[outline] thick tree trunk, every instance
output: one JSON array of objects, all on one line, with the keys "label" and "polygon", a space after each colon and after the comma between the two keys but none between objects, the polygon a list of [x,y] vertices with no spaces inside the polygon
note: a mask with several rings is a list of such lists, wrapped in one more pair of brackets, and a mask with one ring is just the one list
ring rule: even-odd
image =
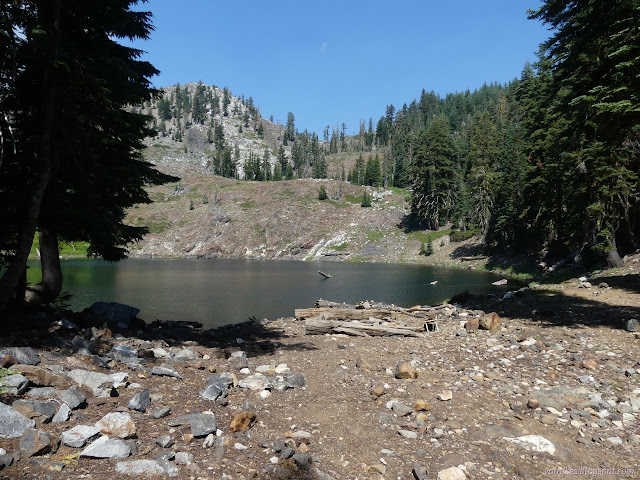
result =
[{"label": "thick tree trunk", "polygon": [[[46,68],[43,86],[43,103],[40,142],[37,163],[37,175],[25,207],[21,226],[18,237],[18,243],[16,251],[0,281],[0,312],[4,310],[12,299],[18,299],[18,291],[21,277],[25,272],[27,260],[30,252],[39,218],[42,202],[51,176],[53,160],[53,149],[57,87],[55,68]],[[60,0],[57,0],[53,8],[52,35],[54,43],[53,52],[59,43],[58,35],[60,27],[59,23]]]},{"label": "thick tree trunk", "polygon": [[25,297],[26,301],[32,304],[45,304],[50,303],[56,299],[60,293],[62,288],[62,275],[59,254],[57,234],[53,229],[45,228],[39,228],[39,240],[41,260],[42,280],[39,284],[27,288]]},{"label": "thick tree trunk", "polygon": [[612,248],[605,253],[605,260],[608,267],[621,267],[624,263],[618,252],[616,244],[615,235],[612,235],[611,240],[611,246]]}]

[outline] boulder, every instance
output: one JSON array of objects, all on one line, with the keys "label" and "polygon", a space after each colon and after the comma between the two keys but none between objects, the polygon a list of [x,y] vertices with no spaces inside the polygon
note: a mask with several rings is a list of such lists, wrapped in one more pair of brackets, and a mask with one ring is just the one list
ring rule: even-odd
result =
[{"label": "boulder", "polygon": [[136,318],[140,311],[139,309],[127,305],[114,302],[96,302],[88,308],[90,312],[97,317],[108,324],[121,324],[127,327],[129,326],[132,320]]},{"label": "boulder", "polygon": [[35,427],[35,421],[26,417],[14,409],[3,403],[0,403],[0,438],[15,438],[20,437],[29,429]]},{"label": "boulder", "polygon": [[66,403],[62,403],[54,416],[51,421],[54,423],[65,422],[69,420],[72,414],[70,407]]},{"label": "boulder", "polygon": [[401,362],[396,366],[395,373],[395,378],[400,379],[408,379],[417,378],[418,374],[417,370],[408,362]]},{"label": "boulder", "polygon": [[556,450],[556,446],[546,438],[539,435],[526,435],[518,437],[505,437],[504,440],[511,442],[529,451],[538,452],[545,452],[553,455]]},{"label": "boulder", "polygon": [[26,399],[24,400],[17,400],[12,404],[12,408],[29,418],[39,418],[46,423],[52,420],[57,411],[59,406],[58,402],[51,400],[34,400]]},{"label": "boulder", "polygon": [[81,457],[99,458],[114,458],[119,459],[126,458],[131,455],[131,445],[127,442],[117,439],[112,439],[107,436],[102,436],[93,442],[83,450],[80,454]]},{"label": "boulder", "polygon": [[8,347],[0,350],[0,358],[7,356],[11,356],[18,360],[20,364],[29,365],[37,365],[41,363],[40,359],[38,355],[33,348],[29,347]]},{"label": "boulder", "polygon": [[99,428],[101,433],[125,439],[134,437],[136,433],[136,427],[131,417],[128,413],[118,412],[107,413],[100,421],[96,422],[95,426]]},{"label": "boulder", "polygon": [[18,448],[22,457],[29,457],[43,455],[56,452],[59,446],[60,441],[49,433],[36,429],[29,429],[24,433],[19,442]]},{"label": "boulder", "polygon": [[0,391],[12,395],[21,395],[28,389],[29,382],[28,378],[20,374],[10,374],[0,378]]},{"label": "boulder", "polygon": [[31,365],[14,365],[10,370],[20,373],[29,379],[29,381],[35,385],[42,387],[68,387],[71,383],[69,379],[64,375],[53,372],[43,367]]},{"label": "boulder", "polygon": [[66,431],[61,434],[61,441],[64,445],[75,448],[82,448],[87,442],[91,442],[100,436],[100,430],[97,426],[82,425],[78,425]]},{"label": "boulder", "polygon": [[147,388],[137,393],[129,402],[128,407],[129,409],[141,412],[143,412],[149,407],[151,403],[150,392],[148,388]]},{"label": "boulder", "polygon": [[437,480],[466,480],[466,474],[460,469],[456,467],[451,467],[440,471],[439,470]]},{"label": "boulder", "polygon": [[494,312],[490,313],[482,316],[479,321],[479,328],[486,330],[491,330],[498,327],[500,324],[500,318],[498,314]]},{"label": "boulder", "polygon": [[113,390],[127,385],[128,379],[128,374],[123,372],[107,374],[80,369],[75,369],[66,374],[72,379],[81,386],[85,386],[90,388],[96,397],[108,397],[114,395]]}]

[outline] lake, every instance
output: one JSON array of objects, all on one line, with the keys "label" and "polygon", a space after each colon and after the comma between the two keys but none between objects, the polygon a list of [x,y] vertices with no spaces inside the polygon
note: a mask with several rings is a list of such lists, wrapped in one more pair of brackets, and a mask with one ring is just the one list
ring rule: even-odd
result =
[{"label": "lake", "polygon": [[[437,304],[464,290],[477,294],[505,291],[490,284],[500,277],[488,273],[418,265],[400,265],[364,263],[230,260],[164,259],[130,259],[117,263],[83,259],[62,261],[64,277],[63,291],[71,294],[70,306],[75,310],[81,310],[96,301],[110,301],[124,303],[141,309],[139,317],[148,322],[158,319],[199,321],[208,328],[225,324],[243,322],[250,316],[273,319],[284,316],[294,316],[294,308],[310,308],[318,298],[341,302],[354,303],[367,299],[404,306],[420,304]],[[38,282],[40,275],[39,262],[30,262],[29,282]],[[327,279],[318,274],[318,270],[331,274],[332,278]]]}]

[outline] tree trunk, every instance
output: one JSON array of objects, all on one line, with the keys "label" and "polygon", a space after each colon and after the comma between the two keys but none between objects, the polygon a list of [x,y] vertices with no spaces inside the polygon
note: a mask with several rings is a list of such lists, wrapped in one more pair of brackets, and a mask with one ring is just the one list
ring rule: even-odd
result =
[{"label": "tree trunk", "polygon": [[[51,176],[53,160],[53,149],[57,87],[55,68],[50,66],[45,71],[43,85],[43,103],[40,142],[37,161],[37,175],[25,207],[22,222],[18,236],[18,242],[16,251],[0,281],[0,312],[4,310],[12,299],[18,299],[18,291],[21,277],[24,273],[37,226],[43,199]],[[57,0],[53,8],[52,27],[53,51],[55,52],[59,41],[60,17],[60,0]]]},{"label": "tree trunk", "polygon": [[50,303],[56,299],[60,293],[62,288],[62,275],[59,254],[57,234],[53,229],[45,228],[39,228],[39,239],[41,260],[42,280],[39,284],[27,288],[25,297],[26,301],[32,304],[45,304]]},{"label": "tree trunk", "polygon": [[608,267],[621,267],[624,263],[618,252],[615,237],[615,233],[611,237],[611,249],[605,252],[605,260]]}]

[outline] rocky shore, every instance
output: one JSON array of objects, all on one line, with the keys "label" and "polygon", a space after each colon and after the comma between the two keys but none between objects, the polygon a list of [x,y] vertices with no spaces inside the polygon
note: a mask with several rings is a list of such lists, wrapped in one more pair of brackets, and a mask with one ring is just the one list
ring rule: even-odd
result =
[{"label": "rocky shore", "polygon": [[[102,303],[83,313],[55,311],[33,313],[24,326],[1,337],[0,478],[145,478],[149,476],[203,479],[313,478],[318,479],[520,479],[593,477],[636,478],[640,475],[640,335],[632,317],[638,314],[637,293],[603,286],[588,290],[577,281],[557,290],[523,290],[504,298],[474,298],[442,308],[428,318],[438,325],[416,336],[354,336],[341,333],[306,335],[304,319],[258,320],[208,331],[191,322],[139,322],[135,308]],[[424,317],[403,317],[405,322],[420,326]],[[363,303],[360,307],[375,309],[376,305]]]}]

